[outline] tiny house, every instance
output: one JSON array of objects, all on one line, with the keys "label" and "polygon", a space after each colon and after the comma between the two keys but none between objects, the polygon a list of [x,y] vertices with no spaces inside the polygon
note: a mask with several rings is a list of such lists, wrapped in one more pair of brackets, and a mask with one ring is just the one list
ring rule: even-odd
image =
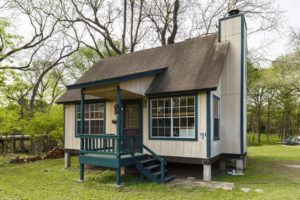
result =
[{"label": "tiny house", "polygon": [[219,20],[218,33],[203,37],[196,38],[165,46],[143,50],[101,60],[93,66],[77,80],[74,84],[67,86],[67,90],[57,102],[64,105],[64,134],[65,164],[67,168],[70,164],[70,154],[79,153],[80,171],[80,179],[84,181],[84,164],[108,167],[116,169],[116,183],[120,185],[120,174],[121,168],[134,165],[143,176],[153,181],[165,182],[175,178],[167,173],[167,162],[177,162],[203,165],[203,180],[211,181],[211,165],[218,160],[224,168],[225,159],[234,159],[238,169],[244,170],[246,157],[246,57],[246,26],[244,14],[236,11],[226,17]]}]

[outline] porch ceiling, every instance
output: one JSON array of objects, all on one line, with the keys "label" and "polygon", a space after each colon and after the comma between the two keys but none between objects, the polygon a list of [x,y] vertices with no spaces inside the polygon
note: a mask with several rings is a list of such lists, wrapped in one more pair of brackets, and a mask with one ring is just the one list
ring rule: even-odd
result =
[{"label": "porch ceiling", "polygon": [[[108,85],[99,87],[85,89],[84,94],[99,97],[102,99],[115,100],[116,100],[116,98],[117,84],[110,84],[112,85]],[[130,99],[136,99],[141,98],[144,96],[139,94],[138,94],[124,90],[121,90],[122,98],[123,100]]]}]

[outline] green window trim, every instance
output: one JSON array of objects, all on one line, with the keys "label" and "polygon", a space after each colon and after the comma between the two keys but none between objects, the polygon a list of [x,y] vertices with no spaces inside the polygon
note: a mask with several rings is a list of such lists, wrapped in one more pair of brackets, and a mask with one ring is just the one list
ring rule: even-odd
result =
[{"label": "green window trim", "polygon": [[[196,93],[190,94],[184,94],[168,96],[149,97],[148,102],[148,137],[149,135],[148,139],[151,140],[168,140],[187,141],[197,141],[198,139],[198,98]],[[172,122],[172,125],[170,126],[171,132],[172,130],[171,136],[159,137],[161,136],[152,136],[152,116],[151,111],[152,113],[152,107],[151,103],[153,99],[157,99],[157,100],[161,99],[170,98],[172,99],[176,97],[192,97],[190,96],[194,97],[194,136],[192,137],[174,137],[172,133],[173,133],[174,130],[173,121],[174,118],[172,114],[170,118]],[[170,101],[173,102],[173,100]],[[187,118],[189,117],[187,116],[186,116]]]},{"label": "green window trim", "polygon": [[[84,104],[86,105],[95,104],[103,104],[104,111],[103,126],[103,133],[99,133],[101,134],[105,134],[106,132],[106,101],[104,100],[95,100],[91,101],[87,100]],[[79,138],[78,134],[77,133],[77,106],[80,106],[80,102],[76,102],[74,112],[74,124],[75,122],[74,129],[74,134],[75,138]]]}]

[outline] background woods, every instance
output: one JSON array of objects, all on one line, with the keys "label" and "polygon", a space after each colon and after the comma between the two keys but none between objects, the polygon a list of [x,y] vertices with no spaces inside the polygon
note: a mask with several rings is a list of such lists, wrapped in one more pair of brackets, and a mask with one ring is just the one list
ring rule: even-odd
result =
[{"label": "background woods", "polygon": [[[61,106],[55,104],[56,99],[64,92],[65,86],[72,83],[96,62],[107,57],[133,52],[141,49],[163,45],[168,45],[194,37],[205,36],[216,32],[218,19],[225,16],[231,9],[238,8],[247,14],[247,23],[249,38],[257,34],[278,30],[282,24],[283,11],[275,5],[272,0],[221,0],[209,1],[187,0],[124,0],[120,1],[104,0],[69,0],[65,1],[39,0],[35,1],[17,0],[0,0],[0,97],[1,101],[0,112],[0,135],[26,134],[33,138],[46,137],[51,145],[62,145],[63,133],[63,110]],[[291,38],[294,51],[277,59],[267,68],[260,68],[260,62],[268,59],[261,55],[267,44],[256,47],[249,46],[248,77],[249,84],[248,119],[248,127],[250,132],[255,132],[259,142],[261,131],[270,134],[276,133],[282,138],[290,134],[299,134],[300,107],[299,102],[299,44],[299,33],[298,29],[291,29]],[[43,151],[43,147],[38,150]]]}]

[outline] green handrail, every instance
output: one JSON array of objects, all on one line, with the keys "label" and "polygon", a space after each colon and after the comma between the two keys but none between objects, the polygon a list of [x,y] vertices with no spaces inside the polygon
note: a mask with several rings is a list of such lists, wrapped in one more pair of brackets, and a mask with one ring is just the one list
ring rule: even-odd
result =
[{"label": "green handrail", "polygon": [[160,161],[161,178],[161,180],[162,184],[163,183],[165,178],[165,166],[167,163],[163,158],[158,155],[153,151],[145,145],[143,144],[142,143],[142,147],[147,151],[155,158]]}]

